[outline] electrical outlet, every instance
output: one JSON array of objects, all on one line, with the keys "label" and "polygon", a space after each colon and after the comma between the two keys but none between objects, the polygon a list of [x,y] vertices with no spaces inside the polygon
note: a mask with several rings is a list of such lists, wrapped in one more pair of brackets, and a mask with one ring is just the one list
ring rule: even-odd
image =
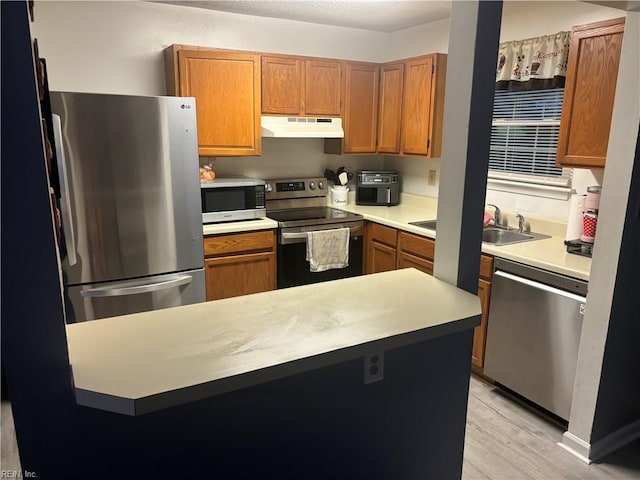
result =
[{"label": "electrical outlet", "polygon": [[384,367],[384,352],[380,352],[378,353],[372,354],[364,357],[364,384],[367,384],[379,381],[383,379]]},{"label": "electrical outlet", "polygon": [[436,170],[428,170],[428,185],[431,186],[435,186],[436,182],[436,178],[437,174]]}]

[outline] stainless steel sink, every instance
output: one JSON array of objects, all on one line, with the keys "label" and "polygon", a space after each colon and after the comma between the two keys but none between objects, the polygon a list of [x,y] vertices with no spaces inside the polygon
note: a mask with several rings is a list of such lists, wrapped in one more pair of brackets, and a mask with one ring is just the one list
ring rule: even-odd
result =
[{"label": "stainless steel sink", "polygon": [[524,242],[548,238],[551,236],[530,232],[519,232],[519,231],[506,228],[489,227],[484,229],[482,238],[483,242],[489,243],[497,246]]},{"label": "stainless steel sink", "polygon": [[[499,227],[491,226],[483,229],[483,242],[497,246],[512,244],[550,238],[550,236],[542,234],[530,232],[519,232],[518,230],[507,227]],[[410,222],[408,224],[436,231],[436,220],[423,221]]]}]

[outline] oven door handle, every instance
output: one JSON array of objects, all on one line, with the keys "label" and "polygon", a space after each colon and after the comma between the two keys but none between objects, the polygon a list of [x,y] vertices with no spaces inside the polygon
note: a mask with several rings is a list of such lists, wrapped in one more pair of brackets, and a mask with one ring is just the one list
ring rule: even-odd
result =
[{"label": "oven door handle", "polygon": [[[280,243],[283,244],[297,243],[306,241],[308,237],[307,233],[313,231],[331,230],[330,228],[324,229],[317,228],[319,229],[310,229],[307,231],[285,232],[280,231]],[[354,226],[349,226],[350,233],[350,237],[360,236],[364,233],[362,225],[356,225]],[[333,228],[346,228],[346,226],[342,226],[340,227],[336,226]]]},{"label": "oven door handle", "polygon": [[[314,231],[323,231],[321,230],[311,230],[308,232],[296,232],[292,233],[282,232],[281,235],[283,239],[291,240],[296,239],[306,239],[309,232]],[[355,233],[359,233],[359,230],[361,230],[361,227],[350,227],[350,234],[352,237]]]}]

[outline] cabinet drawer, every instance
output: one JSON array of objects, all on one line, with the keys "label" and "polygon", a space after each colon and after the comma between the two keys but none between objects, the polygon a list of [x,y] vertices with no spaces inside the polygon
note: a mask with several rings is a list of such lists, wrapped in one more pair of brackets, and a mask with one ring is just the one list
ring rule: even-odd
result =
[{"label": "cabinet drawer", "polygon": [[432,261],[434,260],[435,248],[435,241],[431,239],[400,231],[398,244],[400,251],[409,253],[426,259]]},{"label": "cabinet drawer", "polygon": [[372,240],[389,245],[395,247],[397,244],[397,237],[398,233],[396,229],[375,223],[370,223],[370,231]]},{"label": "cabinet drawer", "polygon": [[237,253],[263,251],[271,251],[275,249],[275,231],[270,230],[236,234],[218,235],[204,238],[204,253],[205,257]]},{"label": "cabinet drawer", "polygon": [[486,255],[482,254],[480,261],[480,277],[485,280],[491,281],[493,270],[493,257]]}]

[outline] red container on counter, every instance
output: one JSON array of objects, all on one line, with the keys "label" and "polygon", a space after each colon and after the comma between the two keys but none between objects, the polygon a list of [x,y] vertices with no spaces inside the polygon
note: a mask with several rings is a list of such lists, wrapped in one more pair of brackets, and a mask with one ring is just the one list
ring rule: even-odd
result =
[{"label": "red container on counter", "polygon": [[593,243],[595,238],[597,225],[598,214],[594,212],[585,211],[583,214],[583,232],[580,238],[581,241],[587,243]]}]

